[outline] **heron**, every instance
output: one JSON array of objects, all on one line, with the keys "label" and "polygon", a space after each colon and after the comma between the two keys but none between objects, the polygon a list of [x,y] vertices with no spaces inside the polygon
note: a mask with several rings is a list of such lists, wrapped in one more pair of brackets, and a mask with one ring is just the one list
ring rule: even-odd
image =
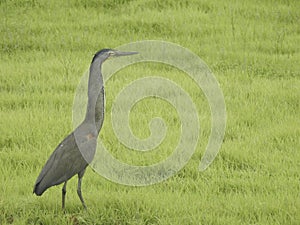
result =
[{"label": "heron", "polygon": [[81,187],[82,179],[87,167],[93,158],[96,150],[97,142],[97,138],[102,127],[104,119],[104,107],[105,97],[103,79],[101,69],[104,61],[110,58],[137,54],[137,52],[126,52],[110,49],[102,49],[95,54],[93,58],[89,69],[88,92],[88,99],[85,117],[81,124],[61,142],[59,144],[51,155],[42,169],[35,183],[33,191],[36,195],[40,196],[50,187],[64,183],[62,189],[62,209],[65,209],[65,202],[67,181],[77,174],[78,176],[77,193],[82,204],[85,209],[87,208],[84,200],[82,196]]}]

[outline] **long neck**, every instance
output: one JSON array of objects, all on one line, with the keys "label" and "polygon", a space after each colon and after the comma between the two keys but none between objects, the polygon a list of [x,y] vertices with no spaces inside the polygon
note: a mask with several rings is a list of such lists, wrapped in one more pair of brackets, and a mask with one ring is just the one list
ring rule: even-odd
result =
[{"label": "long neck", "polygon": [[101,68],[102,64],[101,60],[96,60],[91,64],[89,73],[88,90],[88,101],[86,114],[85,118],[85,122],[95,124],[97,132],[98,134],[102,126],[104,117],[104,91],[103,80],[101,72]]}]

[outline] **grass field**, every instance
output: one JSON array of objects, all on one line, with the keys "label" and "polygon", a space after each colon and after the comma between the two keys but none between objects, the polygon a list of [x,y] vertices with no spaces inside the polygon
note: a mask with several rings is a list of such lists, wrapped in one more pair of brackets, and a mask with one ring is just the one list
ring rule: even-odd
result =
[{"label": "grass field", "polygon": [[[0,195],[0,224],[273,224],[300,224],[300,115],[300,1],[294,0],[212,1],[155,1],[98,0],[46,1],[12,1],[0,0],[0,93],[0,172],[1,176]],[[88,169],[83,180],[82,190],[89,210],[84,212],[76,193],[77,178],[73,178],[68,184],[65,214],[61,209],[61,186],[50,188],[41,198],[31,194],[34,182],[46,160],[57,145],[72,129],[72,109],[75,90],[82,76],[87,69],[94,53],[101,48],[114,47],[139,40],[161,40],[173,42],[188,48],[206,62],[217,78],[224,93],[227,112],[227,126],[223,145],[215,161],[206,171],[200,173],[197,168],[204,152],[210,130],[210,116],[208,104],[202,94],[196,91],[195,86],[188,78],[180,78],[179,84],[186,88],[195,101],[201,124],[201,136],[195,153],[190,161],[179,173],[162,183],[144,187],[123,186],[109,181]],[[134,108],[130,120],[133,132],[138,136],[144,138],[150,134],[146,124],[154,116],[163,116],[174,133],[168,134],[166,141],[145,160],[142,155],[123,148],[113,134],[108,115],[100,136],[109,147],[112,153],[121,160],[141,165],[161,160],[171,153],[172,146],[178,139],[178,129],[180,125],[172,108],[149,99]],[[181,72],[168,67],[149,63],[126,69],[106,83],[107,103],[106,113],[109,115],[114,97],[123,85],[142,75],[159,74],[166,77],[184,77]],[[149,104],[154,110],[148,110]]]}]

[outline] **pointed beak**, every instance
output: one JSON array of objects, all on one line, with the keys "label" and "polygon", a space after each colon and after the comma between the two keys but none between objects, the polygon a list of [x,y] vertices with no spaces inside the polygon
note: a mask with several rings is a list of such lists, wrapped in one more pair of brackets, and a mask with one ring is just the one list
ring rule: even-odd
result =
[{"label": "pointed beak", "polygon": [[123,56],[131,55],[138,54],[138,52],[128,52],[116,51],[114,56],[116,57]]}]

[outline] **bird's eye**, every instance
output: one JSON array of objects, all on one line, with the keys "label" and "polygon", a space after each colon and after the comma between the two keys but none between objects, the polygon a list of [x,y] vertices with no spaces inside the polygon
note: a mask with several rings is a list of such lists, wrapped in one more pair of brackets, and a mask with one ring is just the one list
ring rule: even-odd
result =
[{"label": "bird's eye", "polygon": [[109,55],[112,56],[115,54],[113,51],[109,51]]}]

